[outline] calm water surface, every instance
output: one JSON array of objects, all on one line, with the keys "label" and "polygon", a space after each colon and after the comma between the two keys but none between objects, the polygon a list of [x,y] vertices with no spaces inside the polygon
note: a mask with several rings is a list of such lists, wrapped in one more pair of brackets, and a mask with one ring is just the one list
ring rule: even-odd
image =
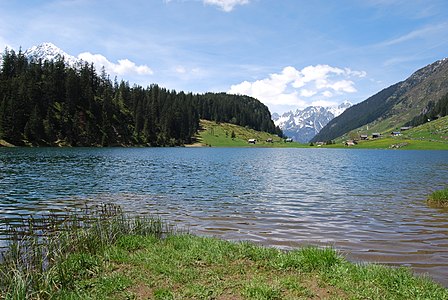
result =
[{"label": "calm water surface", "polygon": [[287,249],[307,244],[330,245],[342,250],[352,260],[365,260],[390,264],[410,266],[418,272],[426,272],[448,287],[448,211],[429,208],[424,201],[429,193],[448,185],[448,151],[337,150],[333,149],[230,149],[208,148],[172,148],[54,149],[2,148],[0,152],[0,214],[3,228],[6,220],[13,221],[22,216],[43,214],[49,211],[56,212],[88,202],[111,202],[122,205],[128,212],[159,214],[173,223],[187,227],[193,233],[217,236],[231,240],[246,240]]}]

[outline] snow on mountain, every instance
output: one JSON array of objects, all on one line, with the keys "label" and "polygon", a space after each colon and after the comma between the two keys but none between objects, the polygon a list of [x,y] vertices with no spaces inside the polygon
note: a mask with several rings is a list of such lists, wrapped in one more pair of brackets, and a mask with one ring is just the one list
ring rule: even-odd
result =
[{"label": "snow on mountain", "polygon": [[302,143],[306,143],[312,139],[324,126],[334,118],[340,115],[348,108],[352,106],[351,102],[345,101],[337,107],[310,106],[302,110],[297,109],[295,112],[291,111],[280,115],[276,113],[272,114],[272,118],[276,126],[279,126],[283,131],[286,136],[291,137],[295,140]]},{"label": "snow on mountain", "polygon": [[347,109],[353,105],[353,104],[348,101],[345,101],[336,107],[329,107],[327,108],[334,116],[335,117],[339,116],[341,114]]},{"label": "snow on mountain", "polygon": [[45,60],[54,61],[60,58],[64,58],[64,61],[70,66],[74,66],[78,64],[80,60],[73,56],[68,54],[53,44],[48,42],[30,48],[25,51],[24,54],[30,61],[34,61],[36,62],[40,60],[45,61]]}]

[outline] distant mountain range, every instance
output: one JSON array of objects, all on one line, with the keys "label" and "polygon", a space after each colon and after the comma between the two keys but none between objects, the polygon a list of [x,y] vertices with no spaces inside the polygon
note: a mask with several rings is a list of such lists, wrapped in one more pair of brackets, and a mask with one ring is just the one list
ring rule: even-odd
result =
[{"label": "distant mountain range", "polygon": [[296,141],[303,143],[307,143],[326,125],[333,119],[343,113],[348,108],[352,106],[352,103],[345,101],[337,107],[310,106],[302,110],[297,109],[295,112],[291,111],[285,113],[280,116],[279,114],[275,113],[272,114],[272,118],[276,126],[280,127],[285,135],[292,138]]},{"label": "distant mountain range", "polygon": [[386,88],[362,102],[355,105],[347,109],[340,115],[329,122],[312,140],[314,142],[332,140],[352,132],[360,134],[370,134],[374,132],[385,133],[395,131],[404,125],[409,124],[418,117],[424,116],[434,106],[439,107],[438,111],[446,111],[442,107],[448,93],[448,59],[442,59],[418,70],[405,80]]}]

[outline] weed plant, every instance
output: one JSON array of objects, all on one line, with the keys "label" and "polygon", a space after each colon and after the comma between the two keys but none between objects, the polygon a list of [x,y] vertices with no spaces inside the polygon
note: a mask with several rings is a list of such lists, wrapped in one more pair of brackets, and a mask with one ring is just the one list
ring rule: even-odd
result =
[{"label": "weed plant", "polygon": [[435,191],[429,196],[428,201],[427,199],[429,205],[433,207],[446,208],[448,208],[448,186],[447,188],[440,190]]},{"label": "weed plant", "polygon": [[161,237],[174,230],[159,219],[151,217],[131,217],[125,214],[119,206],[111,204],[88,207],[62,215],[51,214],[37,218],[30,217],[23,220],[20,224],[8,225],[5,233],[9,242],[8,247],[3,251],[0,266],[0,297],[4,299],[48,299],[57,294],[59,290],[71,288],[76,279],[89,277],[97,274],[100,267],[98,256],[122,237],[129,235]]}]

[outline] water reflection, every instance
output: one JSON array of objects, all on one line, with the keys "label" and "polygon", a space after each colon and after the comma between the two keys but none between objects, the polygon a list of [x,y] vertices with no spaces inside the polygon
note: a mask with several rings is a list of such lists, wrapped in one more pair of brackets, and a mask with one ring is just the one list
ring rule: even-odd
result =
[{"label": "water reflection", "polygon": [[426,207],[424,199],[432,190],[444,187],[448,181],[448,151],[392,151],[370,150],[351,151],[324,149],[188,149],[170,148],[166,149],[0,149],[0,213],[3,219],[13,220],[23,215],[63,211],[67,207],[81,205],[85,202],[112,202],[122,205],[128,212],[145,214],[150,213],[159,214],[181,226],[187,226],[194,233],[219,236],[231,240],[249,240],[286,249],[306,244],[333,245],[347,253],[354,260],[367,260],[393,264],[409,265],[421,272],[427,272],[448,286],[448,231],[447,212]]}]

